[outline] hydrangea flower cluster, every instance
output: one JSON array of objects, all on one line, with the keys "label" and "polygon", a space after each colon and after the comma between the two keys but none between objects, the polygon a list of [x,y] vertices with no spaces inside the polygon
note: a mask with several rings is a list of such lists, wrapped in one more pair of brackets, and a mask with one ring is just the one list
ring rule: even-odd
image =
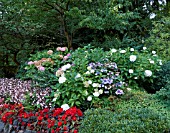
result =
[{"label": "hydrangea flower cluster", "polygon": [[[84,81],[84,87],[89,87],[91,85],[94,89],[93,95],[94,97],[98,97],[103,94],[113,94],[120,95],[124,94],[123,90],[119,89],[117,89],[123,87],[123,81],[122,83],[119,79],[119,76],[120,72],[118,70],[117,64],[113,62],[109,62],[107,59],[103,61],[105,62],[103,63],[99,62],[95,63],[93,62],[88,65],[87,70],[88,70],[85,74],[88,79],[91,79],[89,78],[94,77],[90,80],[86,81]],[[87,99],[89,101],[93,100],[92,99],[92,96],[88,96]],[[119,90],[119,93],[116,92]]]}]

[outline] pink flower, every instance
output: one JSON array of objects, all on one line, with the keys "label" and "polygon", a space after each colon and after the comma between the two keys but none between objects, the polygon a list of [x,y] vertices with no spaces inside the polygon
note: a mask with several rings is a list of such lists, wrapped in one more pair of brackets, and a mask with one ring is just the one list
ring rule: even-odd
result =
[{"label": "pink flower", "polygon": [[35,63],[32,61],[30,61],[29,60],[28,65],[31,65]]},{"label": "pink flower", "polygon": [[37,68],[39,69],[37,70],[44,71],[45,71],[45,67],[41,66]]},{"label": "pink flower", "polygon": [[72,55],[70,54],[69,52],[66,56],[68,57]]},{"label": "pink flower", "polygon": [[62,59],[67,60],[68,58],[68,56],[64,56],[64,58]]},{"label": "pink flower", "polygon": [[48,52],[46,53],[50,55],[54,53],[53,52],[52,50],[48,50],[50,51],[46,51]]},{"label": "pink flower", "polygon": [[55,50],[60,51],[62,51],[63,52],[69,49],[66,47],[59,47]]}]

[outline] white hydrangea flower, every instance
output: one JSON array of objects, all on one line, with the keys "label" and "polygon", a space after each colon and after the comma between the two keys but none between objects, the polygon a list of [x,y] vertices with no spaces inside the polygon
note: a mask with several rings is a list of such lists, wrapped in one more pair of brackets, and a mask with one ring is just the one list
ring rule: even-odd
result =
[{"label": "white hydrangea flower", "polygon": [[92,81],[90,80],[88,80],[88,84],[92,84]]},{"label": "white hydrangea flower", "polygon": [[126,50],[120,50],[120,53],[126,53]]},{"label": "white hydrangea flower", "polygon": [[156,51],[152,51],[152,54],[156,54]]},{"label": "white hydrangea flower", "polygon": [[130,61],[132,62],[136,61],[137,57],[136,55],[130,55]]},{"label": "white hydrangea flower", "polygon": [[162,60],[159,60],[159,65],[163,65],[162,62]]},{"label": "white hydrangea flower", "polygon": [[75,79],[80,78],[82,76],[78,73],[75,77]]},{"label": "white hydrangea flower", "polygon": [[89,73],[94,73],[96,71],[93,69],[89,71],[91,72]]},{"label": "white hydrangea flower", "polygon": [[87,69],[88,70],[90,71],[92,69],[91,66],[88,66]]},{"label": "white hydrangea flower", "polygon": [[99,92],[95,92],[92,94],[96,97],[98,97],[100,95]]},{"label": "white hydrangea flower", "polygon": [[146,50],[148,48],[144,47],[143,46],[143,50]]},{"label": "white hydrangea flower", "polygon": [[88,96],[87,99],[87,101],[92,101],[92,96]]},{"label": "white hydrangea flower", "polygon": [[130,51],[134,51],[134,48],[130,48]]},{"label": "white hydrangea flower", "polygon": [[90,73],[90,71],[87,71],[85,74],[89,75]]},{"label": "white hydrangea flower", "polygon": [[130,74],[134,72],[133,69],[129,69],[129,72]]},{"label": "white hydrangea flower", "polygon": [[145,70],[144,74],[147,78],[148,77],[152,76],[152,71],[150,70]]},{"label": "white hydrangea flower", "polygon": [[111,49],[112,54],[113,53],[117,52],[117,50],[113,48],[114,49]]},{"label": "white hydrangea flower", "polygon": [[68,110],[70,108],[68,104],[63,104],[61,107],[64,111]]},{"label": "white hydrangea flower", "polygon": [[131,88],[127,88],[128,92],[129,91],[133,90]]},{"label": "white hydrangea flower", "polygon": [[151,62],[149,63],[154,64],[154,61],[152,60],[149,61]]},{"label": "white hydrangea flower", "polygon": [[58,98],[53,98],[52,102],[53,101],[54,103],[57,99]]},{"label": "white hydrangea flower", "polygon": [[93,83],[92,86],[95,87],[99,87],[99,84],[97,83]]},{"label": "white hydrangea flower", "polygon": [[58,83],[64,83],[66,80],[67,79],[63,76],[61,76],[58,81],[60,82]]},{"label": "white hydrangea flower", "polygon": [[103,89],[100,89],[99,92],[99,94],[103,94]]}]

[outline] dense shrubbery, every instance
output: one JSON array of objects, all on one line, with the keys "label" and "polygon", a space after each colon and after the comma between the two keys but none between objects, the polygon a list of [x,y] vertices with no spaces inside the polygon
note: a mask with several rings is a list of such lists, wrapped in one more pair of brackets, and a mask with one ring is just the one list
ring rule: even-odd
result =
[{"label": "dense shrubbery", "polygon": [[95,109],[87,110],[85,113],[85,118],[82,120],[80,128],[80,133],[87,133],[87,132],[91,133],[95,132],[96,133],[106,132],[113,133],[122,133],[137,132],[141,133],[146,132],[153,132],[158,133],[163,132],[167,132],[169,131],[169,127],[168,129],[170,123],[168,120],[166,115],[162,113],[156,112],[153,111],[153,110],[146,108],[138,108],[130,107],[128,108],[121,110],[123,111],[118,111],[112,112],[107,110],[101,109]]}]

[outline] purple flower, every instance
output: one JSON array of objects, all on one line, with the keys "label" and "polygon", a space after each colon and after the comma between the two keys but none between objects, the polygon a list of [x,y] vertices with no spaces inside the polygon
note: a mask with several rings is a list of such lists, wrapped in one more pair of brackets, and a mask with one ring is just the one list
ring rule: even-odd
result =
[{"label": "purple flower", "polygon": [[119,89],[115,92],[117,94],[115,95],[120,95],[124,94],[123,90]]},{"label": "purple flower", "polygon": [[30,61],[29,60],[28,65],[31,65],[35,63],[32,61]]}]

